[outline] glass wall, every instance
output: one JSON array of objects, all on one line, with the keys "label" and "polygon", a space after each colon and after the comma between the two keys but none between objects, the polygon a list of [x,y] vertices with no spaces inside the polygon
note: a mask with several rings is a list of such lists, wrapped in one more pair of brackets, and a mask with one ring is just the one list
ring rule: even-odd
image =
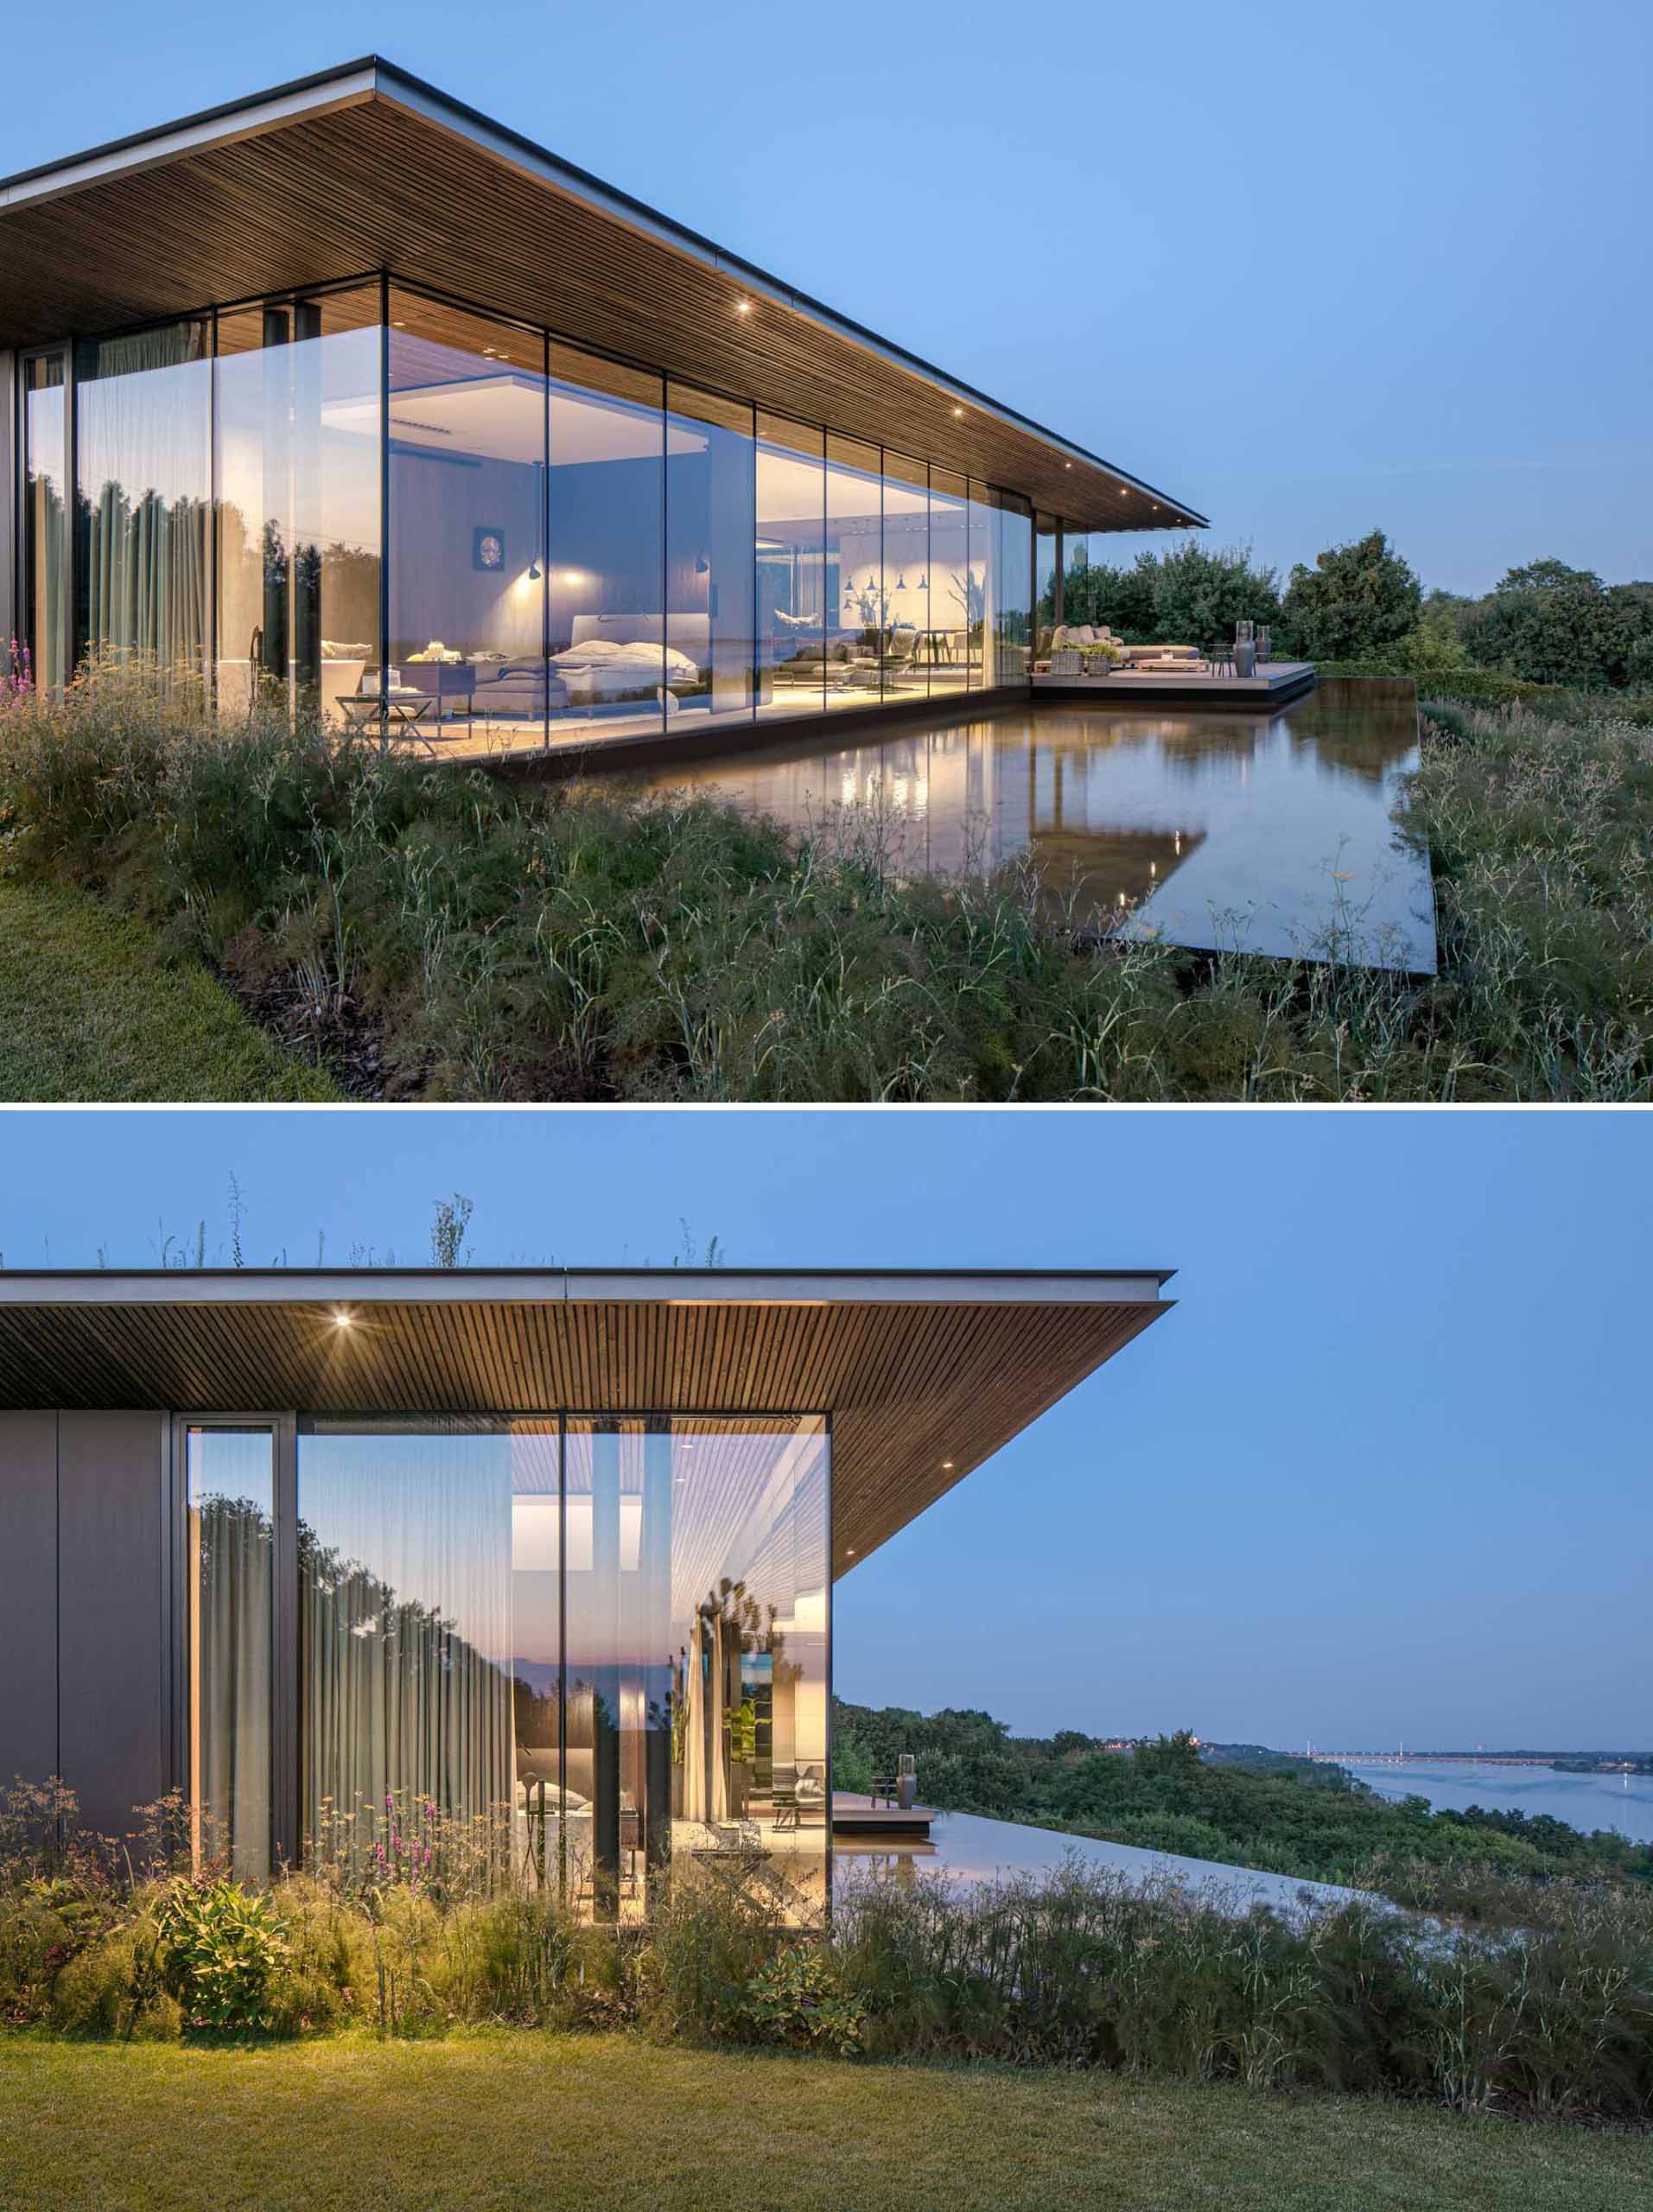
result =
[{"label": "glass wall", "polygon": [[1033,534],[1032,512],[1028,503],[1012,493],[994,493],[995,510],[994,602],[996,639],[994,658],[995,682],[1011,684],[1026,679],[1030,672],[1033,632]]},{"label": "glass wall", "polygon": [[64,356],[59,353],[27,360],[22,378],[22,638],[35,682],[45,690],[60,693],[73,663],[67,588],[68,571],[66,553],[67,461],[67,383]]},{"label": "glass wall", "polygon": [[209,323],[194,320],[118,337],[85,341],[75,347],[76,548],[77,640],[79,655],[99,659],[141,660],[152,667],[163,690],[200,691],[211,652],[212,376]]},{"label": "glass wall", "polygon": [[971,601],[967,480],[932,466],[929,474],[929,596],[933,640],[929,671],[931,695],[965,690],[970,671]]},{"label": "glass wall", "polygon": [[200,686],[228,716],[257,708],[443,755],[522,752],[754,717],[805,715],[1016,682],[1027,668],[1037,614],[1057,596],[1058,524],[1038,518],[1038,586],[1027,502],[908,454],[772,414],[382,278],[305,296],[272,298],[26,359],[21,410],[24,636],[42,684],[60,687],[87,652],[152,662],[169,686]]},{"label": "glass wall", "polygon": [[545,545],[546,397],[543,338],[396,289],[391,291],[387,427],[391,543],[387,682],[417,739],[444,749],[506,750],[543,743],[547,710]]},{"label": "glass wall", "polygon": [[1048,648],[1050,632],[1061,618],[1059,601],[1059,524],[1054,517],[1039,513],[1034,522],[1034,554],[1033,605],[1039,645],[1042,651]]},{"label": "glass wall", "polygon": [[910,662],[912,646],[910,634],[898,649],[894,640],[892,608],[882,563],[881,454],[878,447],[830,434],[825,442],[825,702],[828,709],[878,704],[896,658]]},{"label": "glass wall", "polygon": [[190,1426],[185,1433],[188,1793],[193,1860],[197,1869],[222,1865],[238,1879],[265,1879],[271,1871],[274,1580],[274,1437],[270,1428]]},{"label": "glass wall", "polygon": [[298,1440],[301,1804],[312,1860],[359,1864],[382,1853],[461,1851],[562,1894],[582,1916],[605,1921],[640,1916],[670,1873],[734,1882],[782,1919],[807,1919],[825,1904],[829,1827],[827,1775],[828,1440],[822,1417],[748,1419],[620,1415],[544,1422],[308,1423]]},{"label": "glass wall", "polygon": [[967,607],[967,656],[969,688],[977,689],[997,682],[994,647],[996,628],[993,596],[995,572],[995,518],[989,488],[972,479],[969,485],[966,587]]},{"label": "glass wall", "polygon": [[932,627],[930,603],[928,469],[925,464],[886,450],[883,458],[883,545],[888,629],[885,646],[884,696],[924,696],[929,689],[930,671],[944,642],[945,633]]},{"label": "glass wall", "polygon": [[278,302],[219,315],[214,472],[217,502],[217,696],[221,710],[236,714],[257,702],[288,715],[317,710],[337,728],[377,721],[380,660],[382,340],[379,287],[375,284],[315,299]]},{"label": "glass wall", "polygon": [[760,707],[780,713],[821,711],[825,704],[827,639],[839,637],[842,613],[841,592],[835,588],[830,610],[826,587],[824,432],[760,410],[756,416],[756,484],[755,592],[760,655]]},{"label": "glass wall", "polygon": [[756,694],[753,550],[757,533],[753,408],[680,384],[667,385],[665,487],[667,637],[675,652],[693,664],[692,673],[675,661],[667,672],[667,688],[679,710],[708,716],[750,716]]},{"label": "glass wall", "polygon": [[661,379],[556,343],[550,346],[548,572],[549,715],[553,742],[658,731],[677,699],[666,690],[668,676],[686,686],[699,674],[694,657],[668,638],[665,612],[664,386]]}]

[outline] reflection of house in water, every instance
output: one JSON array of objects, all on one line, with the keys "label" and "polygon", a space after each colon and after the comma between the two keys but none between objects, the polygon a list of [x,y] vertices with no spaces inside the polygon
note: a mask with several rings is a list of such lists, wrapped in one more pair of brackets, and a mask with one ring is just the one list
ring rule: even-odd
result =
[{"label": "reflection of house in water", "polygon": [[1433,906],[1427,867],[1399,838],[1393,815],[1402,772],[1415,762],[1416,714],[1409,687],[1330,683],[1272,716],[1230,712],[1152,714],[1085,706],[1010,710],[863,742],[823,746],[818,734],[660,773],[654,785],[710,787],[773,816],[789,829],[873,845],[887,865],[914,874],[982,872],[1030,855],[1051,906],[1081,921],[1102,910],[1179,944],[1316,957],[1332,929],[1344,946],[1357,939],[1374,964],[1428,969],[1434,961]]}]

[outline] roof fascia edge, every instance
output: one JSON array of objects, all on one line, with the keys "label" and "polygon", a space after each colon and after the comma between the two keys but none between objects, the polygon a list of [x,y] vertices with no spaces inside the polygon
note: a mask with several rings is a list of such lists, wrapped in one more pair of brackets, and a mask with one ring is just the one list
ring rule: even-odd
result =
[{"label": "roof fascia edge", "polygon": [[688,1306],[781,1305],[827,1306],[831,1305],[1164,1306],[1162,1271],[1014,1275],[837,1274],[758,1274],[734,1269],[683,1273],[677,1285],[663,1276],[643,1283],[633,1273],[551,1269],[538,1271],[372,1270],[357,1278],[334,1270],[229,1271],[211,1281],[172,1271],[126,1274],[112,1270],[73,1276],[20,1274],[0,1283],[0,1307],[181,1306],[294,1305],[618,1303]]},{"label": "roof fascia edge", "polygon": [[155,131],[127,137],[63,163],[26,172],[0,186],[0,210],[44,201],[114,175],[137,173],[201,148],[256,137],[289,124],[296,118],[363,104],[375,96],[380,71],[372,64],[362,64],[302,81],[254,101],[217,108]]}]

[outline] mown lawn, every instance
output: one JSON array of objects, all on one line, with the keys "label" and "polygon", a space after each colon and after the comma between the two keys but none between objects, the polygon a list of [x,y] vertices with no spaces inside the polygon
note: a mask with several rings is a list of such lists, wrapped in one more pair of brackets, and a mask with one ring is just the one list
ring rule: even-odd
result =
[{"label": "mown lawn", "polygon": [[0,881],[0,1097],[10,1101],[331,1101],[340,1095],[325,1074],[286,1055],[196,961],[170,953],[149,929],[74,889]]},{"label": "mown lawn", "polygon": [[1477,2120],[1348,2099],[1281,2101],[1236,2088],[1141,2083],[1108,2075],[872,2064],[658,2047],[636,2038],[478,2030],[439,2042],[387,2044],[351,2037],[251,2050],[72,2044],[16,2037],[0,2040],[0,2205],[69,2208],[304,2208],[304,2212],[378,2212],[378,2208],[633,2208],[683,2212],[744,2204],[838,2211],[1105,2212],[1105,2208],[1210,2208],[1210,2212],[1644,2212],[1653,2199],[1653,2139]]}]

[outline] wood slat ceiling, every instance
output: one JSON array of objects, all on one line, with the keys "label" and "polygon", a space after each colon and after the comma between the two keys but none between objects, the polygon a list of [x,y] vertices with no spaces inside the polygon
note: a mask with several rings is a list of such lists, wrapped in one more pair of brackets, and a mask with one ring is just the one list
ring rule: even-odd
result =
[{"label": "wood slat ceiling", "polygon": [[741,273],[549,181],[509,149],[397,99],[395,75],[380,74],[370,96],[238,137],[226,122],[222,139],[0,209],[0,345],[34,345],[283,290],[320,285],[381,268],[651,367],[1008,487],[1087,531],[1186,526],[1201,517],[983,407],[960,403],[957,391],[810,312],[758,289]]},{"label": "wood slat ceiling", "polygon": [[1167,1302],[1147,1298],[1102,1302],[678,1302],[523,1299],[354,1303],[351,1327],[337,1327],[332,1303],[271,1301],[0,1305],[0,1404],[8,1408],[160,1408],[187,1412],[293,1410],[315,1415],[658,1409],[680,1413],[830,1412],[833,1421],[834,1575],[868,1555],[1165,1312]]}]

